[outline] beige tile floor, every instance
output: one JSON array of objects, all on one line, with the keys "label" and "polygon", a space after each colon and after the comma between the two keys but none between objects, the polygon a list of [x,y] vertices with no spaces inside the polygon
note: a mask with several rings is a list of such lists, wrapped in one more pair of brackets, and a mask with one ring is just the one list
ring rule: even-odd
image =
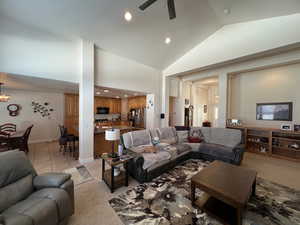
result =
[{"label": "beige tile floor", "polygon": [[[94,180],[79,185],[75,187],[75,194],[76,210],[75,214],[71,219],[69,225],[121,225],[123,224],[108,203],[109,199],[129,189],[125,187],[116,190],[112,195],[106,185],[100,180],[101,176],[101,160],[95,160],[94,162],[86,164],[86,166],[91,174],[94,178]],[[291,162],[289,161],[271,158],[267,158],[256,154],[246,153],[243,161],[242,166],[256,170],[259,176],[268,180],[294,188],[300,190],[300,181],[299,179],[300,163]],[[78,161],[76,161],[67,154],[63,156],[59,151],[58,142],[50,142],[48,143],[31,144],[29,156],[38,173],[51,172],[59,172],[78,165]],[[138,183],[134,180],[130,178],[130,186],[134,186]]]}]

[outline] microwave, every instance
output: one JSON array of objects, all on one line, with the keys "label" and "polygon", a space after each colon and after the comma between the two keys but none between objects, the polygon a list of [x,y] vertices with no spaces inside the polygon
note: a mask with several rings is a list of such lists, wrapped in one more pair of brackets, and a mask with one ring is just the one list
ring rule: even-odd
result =
[{"label": "microwave", "polygon": [[109,114],[109,108],[107,107],[97,107],[97,114]]}]

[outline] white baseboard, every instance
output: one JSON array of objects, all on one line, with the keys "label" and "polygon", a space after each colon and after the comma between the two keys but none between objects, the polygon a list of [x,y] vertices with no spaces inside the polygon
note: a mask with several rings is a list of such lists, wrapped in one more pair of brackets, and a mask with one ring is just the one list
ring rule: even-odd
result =
[{"label": "white baseboard", "polygon": [[38,140],[29,140],[28,143],[30,144],[41,143],[46,142],[50,142],[57,141],[57,139],[40,139]]}]

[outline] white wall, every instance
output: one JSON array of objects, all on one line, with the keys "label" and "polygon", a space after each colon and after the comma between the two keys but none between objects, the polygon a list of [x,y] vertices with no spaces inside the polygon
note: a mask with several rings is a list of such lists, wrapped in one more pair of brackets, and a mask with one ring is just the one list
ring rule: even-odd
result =
[{"label": "white wall", "polygon": [[78,41],[65,39],[65,38],[56,36],[50,33],[20,24],[11,21],[6,18],[0,17],[0,72],[24,75],[60,80],[79,83],[80,61],[80,42]]},{"label": "white wall", "polygon": [[[208,113],[204,113],[204,105],[208,105],[208,88],[206,87],[201,87],[197,86],[194,88],[195,90],[192,97],[193,98],[194,112],[193,125],[196,126],[202,126],[202,123],[208,119]],[[193,86],[195,86],[194,84]]]},{"label": "white wall", "polygon": [[[299,73],[300,69],[300,64],[295,64],[286,66],[252,72],[248,72],[233,76],[230,80],[230,118],[237,118],[242,120],[245,125],[266,127],[279,128],[282,123],[300,123],[300,92],[298,91],[300,82],[300,77]],[[277,102],[288,102],[292,100],[294,109],[293,114],[293,122],[273,121],[266,121],[256,120],[256,103]]]},{"label": "white wall", "polygon": [[300,39],[300,33],[296,27],[298,27],[300,22],[300,14],[293,14],[295,15],[284,16],[242,23],[227,25],[223,27],[197,46],[183,56],[163,71],[163,74],[167,76],[194,70],[216,64],[254,54],[280,47],[296,43],[298,43]]},{"label": "white wall", "polygon": [[154,115],[147,115],[147,119],[153,118],[154,123],[153,126],[158,128],[160,125],[160,119],[159,115],[161,111],[161,89],[162,77],[161,72],[151,67],[147,66],[126,58],[118,56],[103,50],[96,48],[95,53],[95,85],[114,88],[128,90],[143,92],[150,94],[154,94],[154,99],[155,103],[153,111]]},{"label": "white wall", "polygon": [[[56,140],[59,136],[59,130],[58,125],[64,123],[64,94],[35,92],[15,90],[7,90],[4,92],[11,96],[11,100],[6,103],[0,103],[0,124],[9,123],[13,123],[17,125],[17,130],[23,130],[32,124],[34,125],[29,141],[32,142],[36,142],[49,141]],[[49,107],[53,108],[54,110],[51,114],[50,119],[47,117],[43,117],[38,113],[34,113],[31,105],[32,101],[39,102],[37,103],[43,104],[46,102],[50,103]],[[6,107],[10,104],[19,104],[22,108],[18,116],[14,117],[9,116],[9,113]]]}]

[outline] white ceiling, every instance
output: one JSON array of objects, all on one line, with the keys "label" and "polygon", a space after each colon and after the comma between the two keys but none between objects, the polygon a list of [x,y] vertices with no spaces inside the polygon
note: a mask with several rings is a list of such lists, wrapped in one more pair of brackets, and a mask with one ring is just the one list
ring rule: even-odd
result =
[{"label": "white ceiling", "polygon": [[[137,7],[146,0],[53,0],[49,1],[27,0],[1,0],[0,9],[0,14],[10,18],[46,31],[72,38],[83,38],[94,41],[98,47],[153,67],[159,69],[165,68],[224,25],[228,24],[284,15],[300,12],[300,0],[294,0],[176,0],[177,18],[171,22],[168,18],[166,0],[159,0],[152,6],[142,13]],[[123,14],[127,10],[133,13],[133,20],[128,24],[123,18]],[[164,39],[168,36],[172,37],[171,45],[165,45]],[[226,16],[223,9],[229,9],[231,13]]]},{"label": "white ceiling", "polygon": [[[40,78],[20,75],[0,73],[0,82],[4,83],[3,87],[3,91],[12,89],[13,90],[32,91],[36,92],[65,93],[79,93],[79,88],[78,84],[69,82]],[[115,98],[119,97],[123,98],[146,95],[146,93],[138,92],[127,90],[116,89],[98,86],[95,86],[95,96],[99,96]],[[104,90],[108,90],[108,92],[104,92]]]},{"label": "white ceiling", "polygon": [[49,79],[40,78],[20,75],[14,74],[10,74],[0,73],[0,82],[4,83],[3,88],[5,90],[9,89],[16,90],[31,91],[40,92],[67,93],[74,93],[78,92],[78,84],[74,83],[67,82]]},{"label": "white ceiling", "polygon": [[208,77],[210,78],[206,78],[198,80],[193,82],[194,85],[202,87],[203,86],[213,86],[218,85],[218,77]]},{"label": "white ceiling", "polygon": [[[138,96],[142,96],[146,95],[146,93],[138,92],[127,90],[116,89],[103,87],[99,86],[96,86],[95,89],[95,96],[109,97],[112,98],[125,98]],[[106,89],[109,92],[105,92]]]}]

